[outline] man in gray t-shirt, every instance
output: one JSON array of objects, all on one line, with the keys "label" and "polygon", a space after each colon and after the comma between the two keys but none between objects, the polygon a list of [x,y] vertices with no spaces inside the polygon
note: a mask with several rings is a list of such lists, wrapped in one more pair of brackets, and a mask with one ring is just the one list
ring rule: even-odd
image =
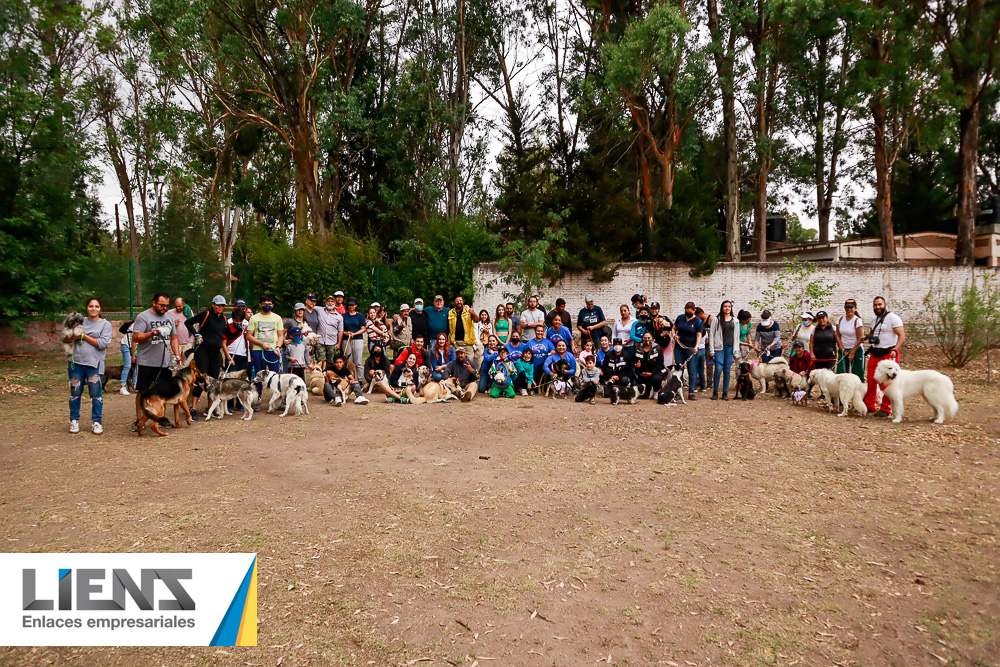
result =
[{"label": "man in gray t-shirt", "polygon": [[136,378],[136,417],[137,421],[142,415],[140,402],[144,392],[159,376],[169,373],[170,362],[178,363],[180,359],[180,350],[173,322],[168,313],[169,299],[165,293],[156,293],[153,297],[153,302],[151,308],[139,314],[132,325],[132,340],[136,347],[136,363],[138,367]]}]

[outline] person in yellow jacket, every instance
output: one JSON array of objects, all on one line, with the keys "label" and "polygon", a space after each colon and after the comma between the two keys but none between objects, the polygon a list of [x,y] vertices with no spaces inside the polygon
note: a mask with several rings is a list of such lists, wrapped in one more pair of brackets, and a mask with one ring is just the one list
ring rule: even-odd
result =
[{"label": "person in yellow jacket", "polygon": [[448,314],[448,331],[451,344],[456,350],[465,349],[469,358],[473,356],[475,346],[477,342],[474,323],[476,318],[473,309],[466,305],[462,296],[456,296],[453,307]]}]

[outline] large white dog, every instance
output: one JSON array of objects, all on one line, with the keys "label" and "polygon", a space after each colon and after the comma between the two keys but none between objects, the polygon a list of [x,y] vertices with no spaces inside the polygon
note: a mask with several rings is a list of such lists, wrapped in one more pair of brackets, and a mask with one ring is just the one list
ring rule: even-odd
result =
[{"label": "large white dog", "polygon": [[828,369],[815,369],[809,375],[809,386],[818,386],[828,402],[829,410],[834,411],[839,407],[840,411],[837,416],[847,416],[849,408],[853,406],[858,415],[864,416],[868,411],[864,403],[865,388],[860,378],[853,374],[847,373],[836,374]]},{"label": "large white dog", "polygon": [[309,414],[308,403],[308,391],[305,381],[293,374],[279,374],[265,369],[256,373],[255,382],[261,383],[264,389],[272,391],[267,411],[270,414],[280,403],[283,397],[285,401],[285,411],[279,416],[284,417],[294,407],[296,415]]},{"label": "large white dog", "polygon": [[912,371],[903,369],[894,361],[889,359],[878,362],[873,378],[884,387],[884,395],[890,399],[892,407],[892,422],[897,423],[902,421],[904,413],[904,400],[918,395],[922,396],[935,411],[934,423],[942,424],[946,416],[954,419],[959,407],[954,395],[953,381],[947,376],[934,370],[924,370]]},{"label": "large white dog", "polygon": [[768,382],[774,382],[775,375],[790,367],[786,358],[779,356],[766,363],[758,361],[752,363],[750,376],[761,383],[762,388],[760,393],[766,393],[768,388]]}]

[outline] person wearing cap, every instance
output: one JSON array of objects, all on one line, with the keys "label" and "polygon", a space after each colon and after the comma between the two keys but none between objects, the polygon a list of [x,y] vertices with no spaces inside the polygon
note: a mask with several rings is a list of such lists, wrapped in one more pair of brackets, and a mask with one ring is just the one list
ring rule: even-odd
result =
[{"label": "person wearing cap", "polygon": [[[557,298],[555,304],[555,308],[546,314],[545,319],[548,328],[552,329],[555,318],[561,318],[563,326],[572,338],[572,317],[566,309],[566,301],[562,298]],[[570,346],[572,350],[572,343],[569,343]]]},{"label": "person wearing cap", "polygon": [[848,299],[845,303],[845,313],[838,318],[835,325],[838,349],[837,373],[853,373],[865,381],[864,347],[862,343],[864,336],[864,327],[862,319],[857,313],[857,302],[853,299]]},{"label": "person wearing cap", "polygon": [[357,310],[357,298],[351,296],[346,303],[346,312],[342,315],[344,324],[344,332],[342,340],[342,352],[350,369],[359,369],[363,367],[365,325],[366,319],[364,315]]},{"label": "person wearing cap", "polygon": [[806,311],[801,314],[801,321],[794,330],[791,337],[793,341],[800,340],[807,350],[810,349],[813,332],[815,331],[815,315],[810,311]]},{"label": "person wearing cap", "polygon": [[[199,373],[215,378],[219,377],[224,358],[227,368],[233,363],[227,346],[225,334],[228,323],[224,312],[227,304],[224,296],[217,295],[212,299],[212,303],[207,312],[196,314],[184,321],[183,325],[192,336],[199,334],[201,341],[193,355],[193,361]],[[192,419],[196,420],[197,416],[195,412],[199,398],[203,391],[201,386],[195,386],[192,391]]]},{"label": "person wearing cap", "polygon": [[540,323],[544,323],[546,315],[539,307],[539,300],[537,296],[529,296],[527,309],[521,312],[520,317],[522,332],[526,330],[530,331],[534,329],[534,326]]},{"label": "person wearing cap", "polygon": [[344,300],[345,296],[343,291],[339,290],[334,292],[335,306],[336,311],[342,316],[346,313],[346,309],[344,305]]},{"label": "person wearing cap", "polygon": [[761,355],[760,361],[766,363],[782,355],[782,344],[780,327],[778,323],[772,319],[772,313],[768,310],[764,310],[761,315],[761,321],[755,329],[754,342],[755,348]]},{"label": "person wearing cap", "polygon": [[476,346],[475,313],[471,306],[466,305],[462,296],[458,294],[454,301],[454,306],[448,314],[448,336],[451,344],[456,350],[465,348],[470,359]]},{"label": "person wearing cap", "polygon": [[577,326],[580,333],[581,341],[581,345],[587,340],[593,340],[596,349],[600,337],[608,323],[603,311],[600,307],[595,305],[595,298],[593,294],[587,294],[585,297],[585,306],[579,311],[577,319]]},{"label": "person wearing cap", "polygon": [[702,321],[696,314],[696,303],[688,301],[685,305],[684,312],[675,318],[674,325],[677,336],[674,352],[675,363],[682,364],[687,364],[688,378],[688,400],[695,400],[696,377],[698,373],[696,365],[696,356],[699,345],[704,334],[704,325]]},{"label": "person wearing cap", "polygon": [[285,348],[289,368],[289,372],[305,380],[305,369],[312,367],[312,361],[309,353],[307,344],[305,343],[303,330],[298,326],[294,326],[289,329],[287,342]]},{"label": "person wearing cap", "polygon": [[312,332],[318,332],[319,328],[319,310],[317,307],[318,300],[316,294],[310,292],[306,297],[303,303],[305,307],[304,317]]},{"label": "person wearing cap", "polygon": [[460,402],[469,402],[474,398],[478,390],[478,376],[467,352],[467,348],[455,348],[455,359],[448,364],[445,371],[445,377],[454,379],[465,392]]},{"label": "person wearing cap", "polygon": [[628,399],[630,403],[634,403],[637,397],[637,392],[634,388],[635,382],[634,366],[629,361],[629,356],[625,349],[622,338],[614,338],[611,349],[606,352],[601,369],[602,383],[606,386],[605,397],[611,397],[611,404],[617,404],[621,392],[613,392],[609,390],[612,386],[629,392]]},{"label": "person wearing cap", "polygon": [[491,380],[492,386],[490,390],[490,397],[495,398],[503,397],[512,398],[516,397],[513,385],[513,380],[517,373],[514,362],[510,361],[507,349],[503,347],[499,347],[497,355],[490,367],[489,374]]},{"label": "person wearing cap", "polygon": [[414,308],[410,311],[409,316],[411,323],[411,339],[419,335],[424,341],[429,340],[429,324],[428,315],[422,298],[418,297],[414,299]]},{"label": "person wearing cap", "polygon": [[790,370],[803,376],[807,376],[812,369],[812,358],[811,353],[805,348],[805,344],[801,340],[795,339],[792,344],[792,350],[788,359]]},{"label": "person wearing cap", "polygon": [[434,297],[433,307],[427,311],[428,329],[429,336],[425,340],[436,340],[438,335],[442,333],[448,334],[449,330],[448,326],[450,309],[445,306],[444,297],[439,294]]},{"label": "person wearing cap", "polygon": [[816,312],[814,329],[808,348],[811,353],[814,368],[834,370],[836,365],[837,349],[837,341],[834,327],[829,321],[828,314],[823,310]]},{"label": "person wearing cap", "polygon": [[340,349],[343,338],[344,325],[342,315],[337,312],[335,298],[332,294],[325,298],[325,305],[323,309],[318,311],[319,319],[319,327],[316,331],[319,339],[316,345],[313,360],[324,370],[332,364],[335,357],[340,353]]},{"label": "person wearing cap", "polygon": [[294,305],[293,312],[293,316],[285,320],[284,327],[286,332],[290,331],[292,327],[297,327],[301,329],[301,334],[304,338],[314,331],[306,319],[306,304],[302,302],[298,302]]},{"label": "person wearing cap", "polygon": [[397,353],[401,350],[409,345],[412,339],[412,323],[410,317],[411,310],[409,304],[403,303],[400,307],[398,312],[394,315],[390,324],[391,337],[390,340],[390,349]]}]

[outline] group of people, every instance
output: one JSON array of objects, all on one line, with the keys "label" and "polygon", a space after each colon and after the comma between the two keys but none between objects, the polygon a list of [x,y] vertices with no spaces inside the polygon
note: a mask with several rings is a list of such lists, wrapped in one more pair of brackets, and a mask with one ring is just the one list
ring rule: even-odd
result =
[{"label": "group of people", "polygon": [[[433,382],[449,381],[461,389],[462,401],[484,393],[496,398],[531,395],[553,381],[576,395],[576,402],[594,402],[601,390],[616,403],[618,394],[609,387],[634,387],[634,400],[654,398],[675,367],[684,366],[689,401],[712,386],[711,399],[729,400],[732,366],[746,360],[768,361],[786,353],[792,370],[806,375],[816,367],[855,373],[869,384],[865,404],[875,414],[888,414],[890,407],[872,376],[881,359],[897,359],[906,339],[903,323],[880,296],[873,300],[874,322],[867,336],[854,299],[844,303],[844,313],[833,319],[824,311],[803,313],[787,341],[778,322],[765,309],[756,323],[748,310],[735,311],[732,301],[724,300],[715,315],[690,301],[674,319],[663,314],[659,303],[638,294],[619,308],[618,317],[609,319],[590,293],[574,318],[562,297],[547,311],[533,295],[521,312],[513,302],[498,305],[492,316],[485,308],[477,312],[458,295],[448,307],[442,294],[435,296],[429,309],[419,296],[390,315],[385,306],[375,301],[363,314],[356,299],[337,290],[320,304],[315,294],[308,294],[286,319],[274,312],[274,298],[262,295],[256,310],[240,299],[227,314],[227,299],[217,294],[208,310],[193,314],[182,299],[156,293],[149,308],[121,326],[123,362],[121,393],[133,382],[138,420],[140,395],[157,377],[193,360],[200,372],[217,378],[224,372],[248,369],[248,378],[263,369],[305,377],[314,368],[346,381],[356,395],[355,403],[368,403],[361,386],[374,384],[389,402],[407,402],[406,387],[424,366]],[[106,349],[111,342],[111,325],[101,317],[101,300],[90,298],[82,332],[63,339],[75,349],[69,360],[71,432],[78,432],[83,385],[91,392],[93,432],[101,433],[102,384]],[[193,416],[202,390],[197,386],[193,392]]]}]

